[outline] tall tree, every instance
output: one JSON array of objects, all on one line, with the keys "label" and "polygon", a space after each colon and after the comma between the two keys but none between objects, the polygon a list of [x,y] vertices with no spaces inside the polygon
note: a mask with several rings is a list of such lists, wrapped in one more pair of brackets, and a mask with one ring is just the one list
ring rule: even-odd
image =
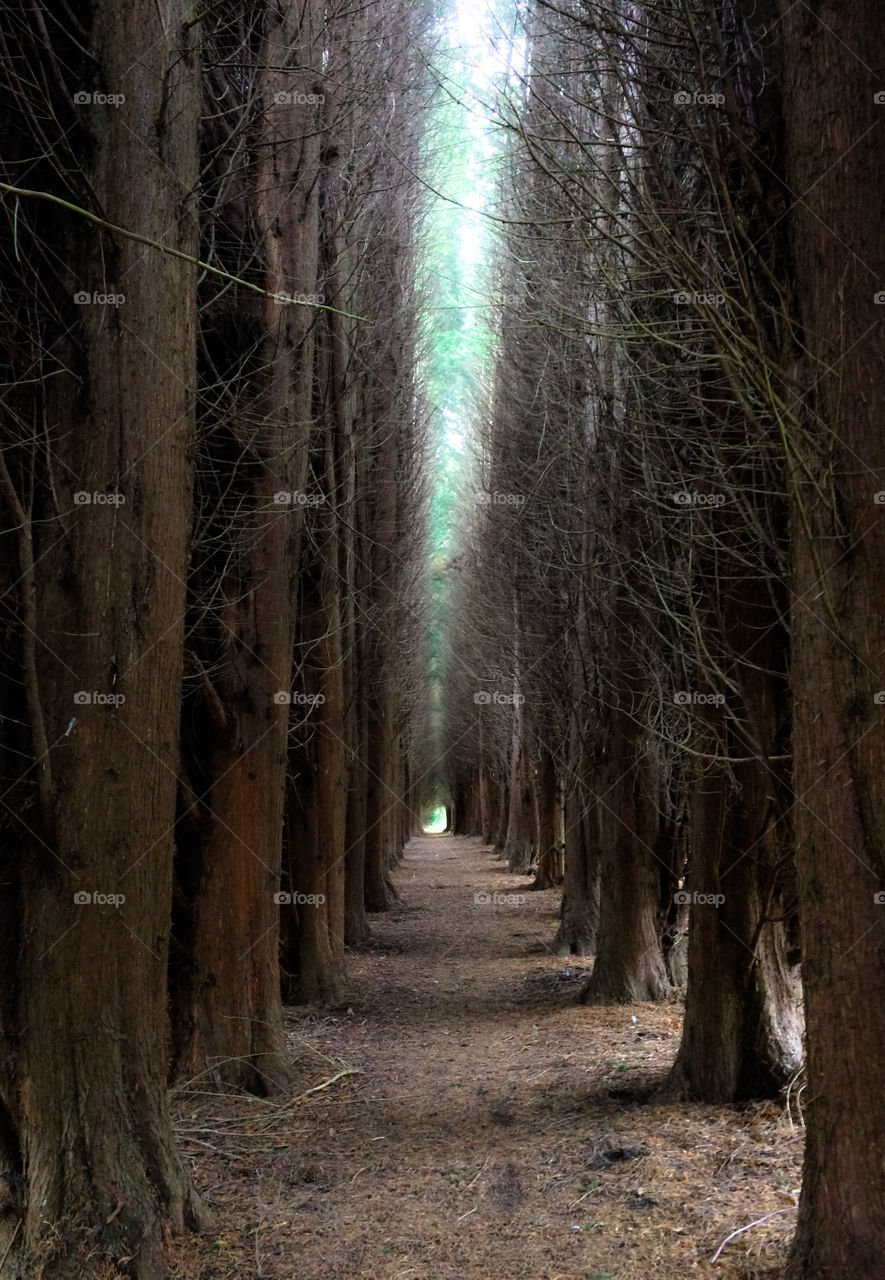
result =
[{"label": "tall tree", "polygon": [[885,1095],[881,1086],[885,1010],[875,997],[885,981],[885,860],[885,792],[881,654],[885,609],[880,583],[885,556],[885,521],[876,502],[885,470],[885,443],[876,393],[885,371],[885,331],[878,308],[885,271],[885,231],[880,213],[885,161],[880,144],[885,31],[880,8],[869,0],[851,5],[827,1],[783,13],[786,182],[793,195],[790,218],[803,351],[796,365],[800,430],[788,441],[794,540],[792,594],[796,829],[808,1046],[807,1146],[797,1233],[787,1273],[794,1280],[831,1280],[848,1275],[870,1279],[880,1273],[885,1249]]},{"label": "tall tree", "polygon": [[[317,188],[322,137],[322,9],[315,0],[293,0],[248,11],[225,4],[213,12],[204,100],[204,257],[266,293],[208,276],[202,318],[203,380],[201,452],[191,577],[191,669],[184,706],[186,790],[177,868],[180,893],[172,987],[178,1073],[265,1092],[282,1087],[289,1078],[278,972],[278,908],[289,718],[304,711],[291,684],[297,583],[304,512],[316,495],[309,490],[307,466],[313,404],[319,230]],[[233,167],[230,157],[241,150],[246,163]]]},{"label": "tall tree", "polygon": [[[194,5],[177,0],[119,5],[96,0],[60,22],[51,7],[11,5],[4,28],[3,177],[69,201],[67,208],[5,204],[8,231],[2,256],[6,384],[16,381],[5,422],[2,488],[15,534],[4,536],[6,586],[20,591],[22,625],[16,647],[27,696],[27,729],[4,743],[4,793],[10,786],[17,816],[6,845],[3,885],[6,957],[2,1025],[2,1126],[7,1199],[22,1215],[20,1274],[68,1277],[96,1274],[112,1258],[140,1280],[160,1280],[164,1232],[195,1222],[199,1205],[171,1135],[166,1096],[166,983],[195,397],[199,57]],[[16,539],[19,569],[9,573]]]}]

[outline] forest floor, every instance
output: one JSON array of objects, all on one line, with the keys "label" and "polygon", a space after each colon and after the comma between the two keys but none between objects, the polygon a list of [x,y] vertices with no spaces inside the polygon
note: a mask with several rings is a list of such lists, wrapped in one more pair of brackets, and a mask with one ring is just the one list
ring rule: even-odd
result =
[{"label": "forest floor", "polygon": [[[653,1094],[679,1047],[681,1004],[586,1007],[575,1002],[592,960],[556,957],[551,950],[560,891],[533,892],[475,839],[430,836],[412,840],[394,878],[401,898],[390,912],[372,917],[373,942],[349,957],[353,998],[337,1011],[305,1007],[286,1012],[298,1083],[290,1096],[269,1100],[188,1093],[176,1097],[176,1129],[216,1223],[211,1231],[174,1242],[170,1251],[175,1280],[585,1280],[779,1279],[795,1217],[803,1135],[781,1103],[754,1104],[742,1109],[655,1102]],[[715,1266],[710,1262],[727,1235],[773,1214],[726,1244]],[[476,893],[519,896],[516,902],[475,902]]]}]

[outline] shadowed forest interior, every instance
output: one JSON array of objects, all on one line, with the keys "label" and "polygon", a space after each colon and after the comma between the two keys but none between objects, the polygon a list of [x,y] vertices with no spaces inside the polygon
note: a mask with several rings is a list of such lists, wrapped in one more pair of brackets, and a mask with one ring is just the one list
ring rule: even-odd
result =
[{"label": "shadowed forest interior", "polygon": [[885,1275],[885,439],[881,398],[885,375],[885,15],[872,0],[257,0],[15,0],[0,6],[0,637],[0,1280],[748,1280],[882,1280]]}]

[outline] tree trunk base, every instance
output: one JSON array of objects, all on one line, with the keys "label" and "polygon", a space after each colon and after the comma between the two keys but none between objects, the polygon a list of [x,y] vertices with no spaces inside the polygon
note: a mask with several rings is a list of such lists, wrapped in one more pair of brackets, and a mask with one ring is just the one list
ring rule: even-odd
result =
[{"label": "tree trunk base", "polygon": [[349,993],[346,973],[327,970],[322,973],[316,973],[294,984],[294,1004],[318,1004],[328,1006],[334,1006],[346,1003]]},{"label": "tree trunk base", "polygon": [[364,911],[348,913],[345,918],[344,940],[347,947],[357,948],[367,945],[371,937],[371,929]]},{"label": "tree trunk base", "polygon": [[512,844],[502,852],[507,861],[508,871],[512,874],[527,874],[531,865],[532,855],[532,846],[527,840]]},{"label": "tree trunk base", "polygon": [[536,891],[546,890],[559,887],[562,883],[562,879],[543,872],[539,869],[532,884],[528,886],[530,890]]},{"label": "tree trunk base", "polygon": [[644,975],[637,974],[620,976],[603,974],[598,975],[595,967],[590,978],[580,993],[579,1003],[590,1005],[602,1005],[664,1002],[670,994],[671,988],[664,974],[651,973]]},{"label": "tree trunk base", "polygon": [[163,1202],[155,1205],[149,1216],[140,1208],[127,1213],[128,1207],[123,1200],[124,1188],[119,1189],[121,1212],[111,1221],[95,1221],[94,1205],[77,1215],[69,1215],[61,1222],[52,1223],[35,1213],[31,1224],[26,1223],[24,1238],[5,1260],[11,1275],[39,1276],[41,1280],[106,1280],[115,1275],[126,1276],[128,1280],[168,1280],[169,1271],[164,1258],[164,1246],[169,1233],[181,1234],[188,1230],[201,1231],[212,1228],[212,1216],[190,1184],[168,1190]]},{"label": "tree trunk base", "polygon": [[581,957],[592,955],[594,951],[595,932],[589,921],[583,923],[573,918],[561,922],[554,939],[555,954],[559,956],[573,955]]},{"label": "tree trunk base", "polygon": [[385,874],[371,885],[366,887],[365,900],[365,909],[367,913],[379,913],[389,911],[394,904],[399,901],[399,896],[389,876]]}]

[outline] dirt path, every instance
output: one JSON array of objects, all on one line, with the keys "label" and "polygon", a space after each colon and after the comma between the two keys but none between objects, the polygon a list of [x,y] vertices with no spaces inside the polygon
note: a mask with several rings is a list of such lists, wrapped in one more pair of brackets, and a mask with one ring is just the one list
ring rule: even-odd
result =
[{"label": "dirt path", "polygon": [[[179,1131],[223,1231],[177,1247],[175,1275],[190,1280],[253,1276],[278,1280],[591,1280],[778,1275],[753,1269],[757,1253],[773,1268],[792,1229],[801,1141],[778,1106],[745,1110],[664,1106],[645,1101],[678,1047],[679,1005],[585,1008],[574,1001],[590,962],[551,955],[559,892],[533,893],[475,840],[428,836],[411,842],[395,878],[402,899],[391,912],[373,918],[373,944],[350,958],[354,999],[341,1011],[290,1011],[291,1046],[302,1077],[295,1096],[282,1102],[235,1098],[221,1102],[192,1094],[180,1101]],[[774,1210],[785,1210],[730,1245],[715,1268],[708,1261],[728,1233]]]}]

